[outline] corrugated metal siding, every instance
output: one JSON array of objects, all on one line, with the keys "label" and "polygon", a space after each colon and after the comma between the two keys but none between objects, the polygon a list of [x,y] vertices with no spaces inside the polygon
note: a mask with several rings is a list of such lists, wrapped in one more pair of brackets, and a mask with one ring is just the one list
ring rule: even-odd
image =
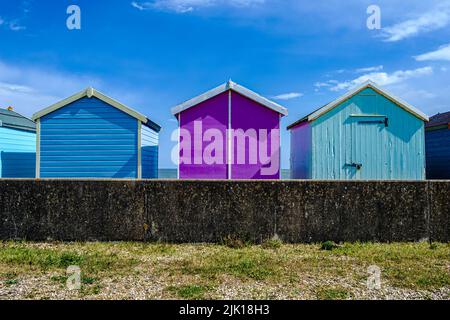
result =
[{"label": "corrugated metal siding", "polygon": [[0,178],[35,178],[36,147],[36,134],[32,132],[0,127]]},{"label": "corrugated metal siding", "polygon": [[96,98],[83,98],[41,118],[40,151],[40,177],[46,178],[137,178],[137,134],[138,128],[136,119]]},{"label": "corrugated metal siding", "polygon": [[142,159],[141,163],[142,167],[142,178],[147,179],[158,178],[158,145],[159,137],[158,133],[151,129],[143,125],[142,124],[141,135],[141,155]]},{"label": "corrugated metal siding", "polygon": [[[424,137],[424,122],[401,108],[372,89],[368,88],[312,122],[312,130],[313,148],[312,159],[313,163],[312,176],[315,179],[403,179],[409,180],[424,179],[425,154]],[[352,115],[375,114],[387,116],[389,125],[360,123],[361,121],[372,120],[383,120],[385,117],[369,118],[353,116]],[[361,171],[347,165],[353,163],[362,163]]]},{"label": "corrugated metal siding", "polygon": [[441,129],[429,131],[427,130],[425,134],[426,138],[426,170],[428,179],[450,179],[450,129],[446,128]]},{"label": "corrugated metal siding", "polygon": [[311,173],[312,141],[312,132],[310,123],[304,122],[290,129],[291,135],[291,153],[290,158],[291,178],[296,179],[311,179]]}]

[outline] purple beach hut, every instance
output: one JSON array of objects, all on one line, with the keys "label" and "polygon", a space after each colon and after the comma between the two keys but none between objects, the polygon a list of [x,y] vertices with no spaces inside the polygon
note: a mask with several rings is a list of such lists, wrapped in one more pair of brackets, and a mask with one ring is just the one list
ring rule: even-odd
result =
[{"label": "purple beach hut", "polygon": [[172,113],[178,120],[179,125],[178,138],[179,146],[178,173],[179,179],[280,179],[280,117],[287,115],[287,109],[230,80],[226,83],[181,104],[172,109]]}]

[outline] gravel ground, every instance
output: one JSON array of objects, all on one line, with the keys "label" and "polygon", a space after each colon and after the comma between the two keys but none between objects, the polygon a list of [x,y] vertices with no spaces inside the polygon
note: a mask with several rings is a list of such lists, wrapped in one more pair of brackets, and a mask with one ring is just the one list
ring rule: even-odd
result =
[{"label": "gravel ground", "polygon": [[[318,250],[316,245],[283,245],[280,249],[267,250],[255,245],[249,248],[231,249],[224,246],[192,245],[144,246],[140,244],[26,244],[0,244],[0,299],[126,299],[140,300],[147,299],[263,299],[276,300],[283,299],[308,300],[312,299],[417,300],[427,299],[438,300],[450,300],[450,275],[448,267],[450,263],[450,244],[441,244],[433,251],[428,251],[424,244],[405,245],[404,254],[402,245],[373,245],[366,247],[349,245],[336,254]],[[79,290],[69,290],[66,285],[65,269],[53,255],[62,252],[82,255],[85,268],[89,277]],[[376,260],[382,267],[380,289],[367,289],[367,266]],[[440,272],[440,277],[431,277]],[[90,260],[90,253],[95,259]],[[47,255],[54,257],[48,260]],[[98,264],[107,258],[103,264]]]},{"label": "gravel ground", "polygon": [[[382,285],[381,289],[368,290],[365,283],[358,283],[353,280],[345,279],[330,280],[304,279],[301,283],[290,285],[269,283],[262,281],[241,280],[230,276],[225,276],[220,279],[220,284],[208,292],[203,298],[208,299],[218,299],[231,300],[235,299],[304,300],[317,299],[317,288],[325,286],[331,288],[344,288],[348,293],[347,299],[380,300],[421,300],[425,299],[438,300],[450,300],[450,288],[443,288],[433,291],[408,289]],[[20,277],[15,285],[0,284],[0,299],[92,299],[113,300],[122,299],[129,300],[179,299],[165,289],[169,286],[180,286],[193,280],[184,279],[163,278],[155,276],[142,274],[111,279],[107,278],[103,279],[98,283],[99,293],[94,293],[91,286],[85,286],[80,290],[68,290],[64,284],[54,283],[50,275]]]}]

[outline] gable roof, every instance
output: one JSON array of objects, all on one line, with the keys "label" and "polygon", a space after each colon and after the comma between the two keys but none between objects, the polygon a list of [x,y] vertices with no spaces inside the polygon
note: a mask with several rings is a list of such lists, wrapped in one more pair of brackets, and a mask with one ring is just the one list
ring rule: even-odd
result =
[{"label": "gable roof", "polygon": [[230,80],[230,81],[219,86],[200,95],[172,108],[171,111],[174,116],[184,111],[224,92],[230,90],[234,91],[260,104],[285,116],[288,114],[287,109],[276,103]]},{"label": "gable roof", "polygon": [[287,127],[288,130],[297,125],[301,123],[306,121],[310,122],[315,120],[324,114],[338,106],[342,103],[351,98],[366,88],[370,88],[393,102],[406,111],[412,114],[418,118],[424,121],[429,121],[429,117],[425,114],[416,108],[404,101],[396,97],[380,87],[375,83],[371,81],[368,81],[348,92],[342,96],[307,115],[299,120],[295,122]]},{"label": "gable roof", "polygon": [[15,129],[28,131],[35,132],[36,130],[36,126],[35,122],[30,119],[25,117],[14,111],[5,109],[0,109],[0,127],[6,127]]},{"label": "gable roof", "polygon": [[93,88],[90,87],[69,97],[50,106],[32,115],[32,119],[35,120],[40,118],[63,107],[80,99],[85,97],[90,98],[94,97],[114,107],[139,120],[144,124],[158,132],[162,129],[160,126],[152,121],[142,114],[111,98],[105,95]]},{"label": "gable roof", "polygon": [[439,113],[430,117],[430,120],[426,125],[427,128],[445,125],[448,125],[450,122],[450,111],[443,113]]}]

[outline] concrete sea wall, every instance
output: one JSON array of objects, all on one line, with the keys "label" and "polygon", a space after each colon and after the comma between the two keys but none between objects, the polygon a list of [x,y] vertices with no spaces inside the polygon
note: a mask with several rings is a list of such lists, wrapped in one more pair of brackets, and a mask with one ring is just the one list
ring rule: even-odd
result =
[{"label": "concrete sea wall", "polygon": [[0,239],[53,240],[143,241],[192,242],[219,242],[230,236],[258,243],[276,235],[286,242],[355,241],[416,241],[427,239],[434,241],[450,241],[450,181],[268,181],[173,181],[151,180],[137,181],[119,180],[18,180],[0,179]]}]

